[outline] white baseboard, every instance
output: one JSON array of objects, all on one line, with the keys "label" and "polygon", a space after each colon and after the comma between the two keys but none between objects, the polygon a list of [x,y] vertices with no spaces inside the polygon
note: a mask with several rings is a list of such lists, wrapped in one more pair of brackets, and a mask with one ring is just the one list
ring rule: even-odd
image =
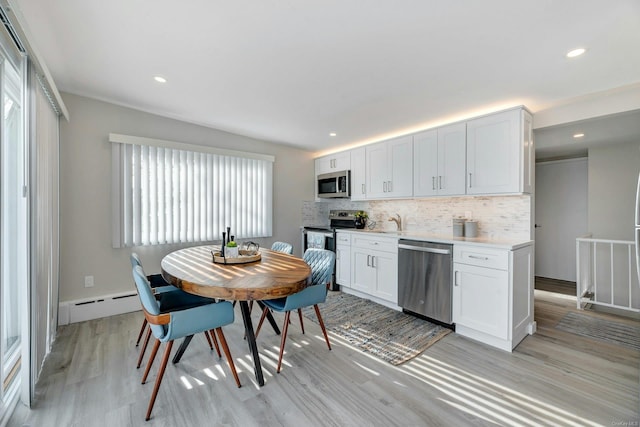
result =
[{"label": "white baseboard", "polygon": [[128,292],[78,300],[60,302],[59,307],[58,326],[69,324],[136,311],[141,309],[140,301],[135,291]]}]

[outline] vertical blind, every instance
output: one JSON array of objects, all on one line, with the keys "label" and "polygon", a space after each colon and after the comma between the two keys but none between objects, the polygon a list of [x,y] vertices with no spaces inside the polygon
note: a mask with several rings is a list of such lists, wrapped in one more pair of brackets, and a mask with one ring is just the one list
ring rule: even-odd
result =
[{"label": "vertical blind", "polygon": [[[272,159],[266,159],[174,148],[149,144],[113,143],[114,185],[117,189],[114,195],[114,219],[114,247],[121,247],[211,241],[221,239],[226,227],[231,227],[235,239],[270,236],[272,232]],[[138,141],[147,139],[131,137]]]},{"label": "vertical blind", "polygon": [[30,101],[34,103],[30,120],[32,124],[31,143],[31,208],[31,323],[31,401],[34,397],[35,386],[40,374],[43,362],[56,336],[58,317],[59,287],[59,118],[51,103],[51,99],[37,77],[33,66],[29,62],[30,84]]}]

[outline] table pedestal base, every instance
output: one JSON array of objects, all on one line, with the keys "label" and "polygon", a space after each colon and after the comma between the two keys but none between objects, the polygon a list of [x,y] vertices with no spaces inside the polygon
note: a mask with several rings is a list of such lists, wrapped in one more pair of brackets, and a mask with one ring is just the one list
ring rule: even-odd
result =
[{"label": "table pedestal base", "polygon": [[256,341],[248,304],[248,301],[239,301],[241,311],[245,328],[247,342],[254,361],[256,379],[260,387],[264,385],[264,379]]}]

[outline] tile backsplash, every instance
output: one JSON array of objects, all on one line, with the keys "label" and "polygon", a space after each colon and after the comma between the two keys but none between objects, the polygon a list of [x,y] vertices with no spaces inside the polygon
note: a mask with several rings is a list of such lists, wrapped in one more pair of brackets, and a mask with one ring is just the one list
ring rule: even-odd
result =
[{"label": "tile backsplash", "polygon": [[457,197],[353,202],[344,199],[319,202],[303,202],[303,225],[327,224],[328,210],[333,209],[345,209],[364,210],[369,213],[370,221],[376,221],[375,229],[388,230],[395,230],[396,224],[387,220],[396,213],[401,216],[404,230],[417,231],[441,235],[452,235],[452,218],[457,217],[464,217],[478,221],[478,237],[494,239],[519,240],[526,240],[530,239],[531,199],[530,195],[517,195],[513,196],[461,196]]}]

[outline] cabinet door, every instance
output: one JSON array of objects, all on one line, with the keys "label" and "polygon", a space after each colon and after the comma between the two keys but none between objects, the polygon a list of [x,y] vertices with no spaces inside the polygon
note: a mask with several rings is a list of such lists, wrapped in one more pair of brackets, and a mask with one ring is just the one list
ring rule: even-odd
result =
[{"label": "cabinet door", "polygon": [[520,155],[520,124],[521,110],[511,110],[473,120],[467,121],[467,194],[483,194],[514,193],[521,192],[520,183],[520,169],[521,162]]},{"label": "cabinet door", "polygon": [[437,137],[438,141],[437,148],[438,165],[437,170],[436,188],[439,195],[458,195],[465,194],[466,184],[466,123],[452,125],[437,129]]},{"label": "cabinet door", "polygon": [[338,171],[349,170],[351,167],[351,159],[350,152],[343,152],[341,153],[337,153],[331,156],[333,159],[333,171]]},{"label": "cabinet door", "polygon": [[367,198],[366,181],[366,149],[363,147],[351,150],[351,200],[364,200]]},{"label": "cabinet door", "polygon": [[437,184],[438,170],[438,133],[436,129],[415,134],[413,138],[414,152],[414,195],[419,197],[430,196],[434,196],[438,194]]},{"label": "cabinet door", "polygon": [[534,146],[532,117],[533,116],[523,109],[522,114],[522,130],[523,166],[522,177],[523,175],[523,186],[522,191],[525,193],[532,193],[535,182],[535,146]]},{"label": "cabinet door", "polygon": [[389,164],[389,168],[386,197],[395,198],[409,197],[413,196],[413,140],[412,136],[405,136],[387,142]]},{"label": "cabinet door", "polygon": [[473,266],[464,264],[454,263],[453,310],[452,315],[454,323],[503,339],[508,339],[509,315],[509,280],[507,271]]},{"label": "cabinet door", "polygon": [[352,276],[351,284],[351,288],[370,294],[372,294],[375,284],[375,271],[371,264],[371,252],[365,250],[352,247],[351,253],[352,265],[351,278]]},{"label": "cabinet door", "polygon": [[387,147],[386,143],[378,143],[366,147],[366,189],[368,198],[382,198],[387,197],[388,167],[388,162]]},{"label": "cabinet door", "polygon": [[333,158],[331,157],[321,157],[323,158],[319,158],[315,159],[315,170],[316,176],[322,174],[326,173],[330,173],[332,170]]},{"label": "cabinet door", "polygon": [[351,287],[351,253],[350,246],[340,245],[336,245],[336,281],[339,285],[347,287]]},{"label": "cabinet door", "polygon": [[374,293],[375,296],[397,304],[398,300],[397,254],[383,252],[375,252],[373,256],[373,264],[375,271],[375,279],[376,287]]},{"label": "cabinet door", "polygon": [[338,153],[316,159],[315,162],[316,168],[316,175],[350,169],[350,152],[344,152],[342,153]]}]

